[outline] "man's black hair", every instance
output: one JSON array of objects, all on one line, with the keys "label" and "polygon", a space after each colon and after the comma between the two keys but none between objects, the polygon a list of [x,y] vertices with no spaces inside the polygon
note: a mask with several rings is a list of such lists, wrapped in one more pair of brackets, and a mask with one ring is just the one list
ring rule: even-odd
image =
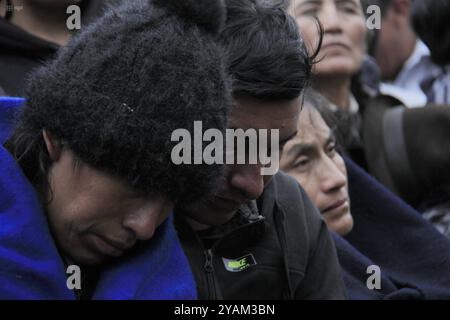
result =
[{"label": "man's black hair", "polygon": [[310,56],[303,40],[300,35],[296,22],[285,10],[285,1],[243,0],[227,0],[227,19],[224,30],[220,34],[228,56],[229,66],[229,71],[233,79],[233,93],[235,97],[244,96],[264,100],[289,100],[299,97],[310,80],[312,67],[317,52]]},{"label": "man's black hair", "polygon": [[411,18],[414,29],[418,35],[430,49],[432,59],[436,64],[445,65],[450,63],[450,2],[447,0],[427,0],[425,1],[415,1],[412,6]]}]

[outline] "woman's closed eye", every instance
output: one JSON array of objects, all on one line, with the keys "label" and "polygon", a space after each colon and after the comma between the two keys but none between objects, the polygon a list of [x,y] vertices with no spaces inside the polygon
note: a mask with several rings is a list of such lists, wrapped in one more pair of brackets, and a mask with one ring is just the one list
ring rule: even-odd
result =
[{"label": "woman's closed eye", "polygon": [[320,3],[316,2],[309,2],[301,5],[296,9],[295,16],[301,16],[306,15],[313,16],[317,16],[320,10]]},{"label": "woman's closed eye", "polygon": [[359,14],[359,8],[355,2],[353,1],[342,1],[338,3],[338,10],[348,13],[355,14]]},{"label": "woman's closed eye", "polygon": [[318,15],[318,11],[319,11],[317,7],[310,7],[312,8],[303,9],[300,14],[300,15],[307,16],[312,16],[316,17]]}]

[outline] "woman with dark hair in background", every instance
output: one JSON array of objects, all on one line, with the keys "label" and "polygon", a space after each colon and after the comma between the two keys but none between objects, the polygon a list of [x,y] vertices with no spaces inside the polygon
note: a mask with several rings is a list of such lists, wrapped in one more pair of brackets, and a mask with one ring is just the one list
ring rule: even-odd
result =
[{"label": "woman with dark hair in background", "polygon": [[361,130],[360,104],[352,93],[352,78],[360,71],[366,50],[366,30],[364,18],[359,0],[338,1],[332,0],[315,1],[299,0],[291,0],[288,10],[295,17],[309,48],[316,48],[320,42],[319,31],[319,24],[323,31],[323,39],[318,62],[315,66],[314,75],[312,84],[314,88],[330,101],[330,107],[339,120],[339,133],[342,146],[358,164],[366,167]]}]

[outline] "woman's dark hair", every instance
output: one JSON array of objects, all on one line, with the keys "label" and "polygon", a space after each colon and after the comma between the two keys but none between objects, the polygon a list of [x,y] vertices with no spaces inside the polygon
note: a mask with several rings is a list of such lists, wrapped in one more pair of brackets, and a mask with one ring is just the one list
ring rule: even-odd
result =
[{"label": "woman's dark hair", "polygon": [[[4,146],[14,158],[21,168],[24,174],[38,193],[39,196],[46,201],[51,201],[52,193],[48,179],[48,172],[52,162],[49,155],[46,144],[43,137],[43,130],[38,133],[35,133],[25,126],[21,125],[19,122],[12,135],[6,142]],[[75,155],[73,163],[74,167],[79,166],[83,161]],[[57,142],[61,148],[65,148],[65,145],[63,141],[57,141]]]},{"label": "woman's dark hair", "polygon": [[344,141],[339,129],[339,119],[334,113],[331,108],[331,103],[322,95],[313,89],[311,88],[307,88],[304,93],[304,101],[313,108],[318,111],[321,116],[327,125],[333,132],[335,136],[336,140],[337,148],[338,152],[342,154],[346,152],[343,149]]},{"label": "woman's dark hair", "polygon": [[41,197],[49,190],[47,177],[51,162],[42,133],[37,134],[25,127],[19,125],[15,130],[12,136],[5,142],[5,148],[10,152],[17,162],[28,179],[39,193]]},{"label": "woman's dark hair", "polygon": [[337,127],[337,119],[333,112],[330,108],[330,103],[327,99],[312,88],[307,88],[304,93],[304,101],[316,109],[320,114],[324,120],[327,125],[331,128]]},{"label": "woman's dark hair", "polygon": [[[287,1],[241,0],[227,0],[227,21],[224,29],[221,34],[221,38],[228,56],[229,66],[229,72],[233,79],[233,92],[235,96],[246,96],[263,100],[289,100],[299,97],[303,90],[308,86],[314,61],[320,49],[320,44],[313,55],[309,55],[307,49],[298,29],[295,19],[289,15],[285,9]],[[322,39],[322,31],[319,38]]]},{"label": "woman's dark hair", "polygon": [[450,63],[450,2],[447,0],[423,0],[421,1],[415,1],[412,6],[411,18],[413,26],[417,34],[430,49],[432,59],[435,63],[443,66]]}]

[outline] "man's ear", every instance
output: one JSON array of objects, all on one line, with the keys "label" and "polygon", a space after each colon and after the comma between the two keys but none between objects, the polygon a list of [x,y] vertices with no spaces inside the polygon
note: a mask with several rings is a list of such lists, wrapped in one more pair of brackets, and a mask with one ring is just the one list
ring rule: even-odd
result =
[{"label": "man's ear", "polygon": [[45,129],[44,129],[42,135],[43,133],[43,138],[45,142],[47,150],[51,160],[55,162],[58,161],[61,155],[62,149],[60,144],[53,136],[50,132]]}]

